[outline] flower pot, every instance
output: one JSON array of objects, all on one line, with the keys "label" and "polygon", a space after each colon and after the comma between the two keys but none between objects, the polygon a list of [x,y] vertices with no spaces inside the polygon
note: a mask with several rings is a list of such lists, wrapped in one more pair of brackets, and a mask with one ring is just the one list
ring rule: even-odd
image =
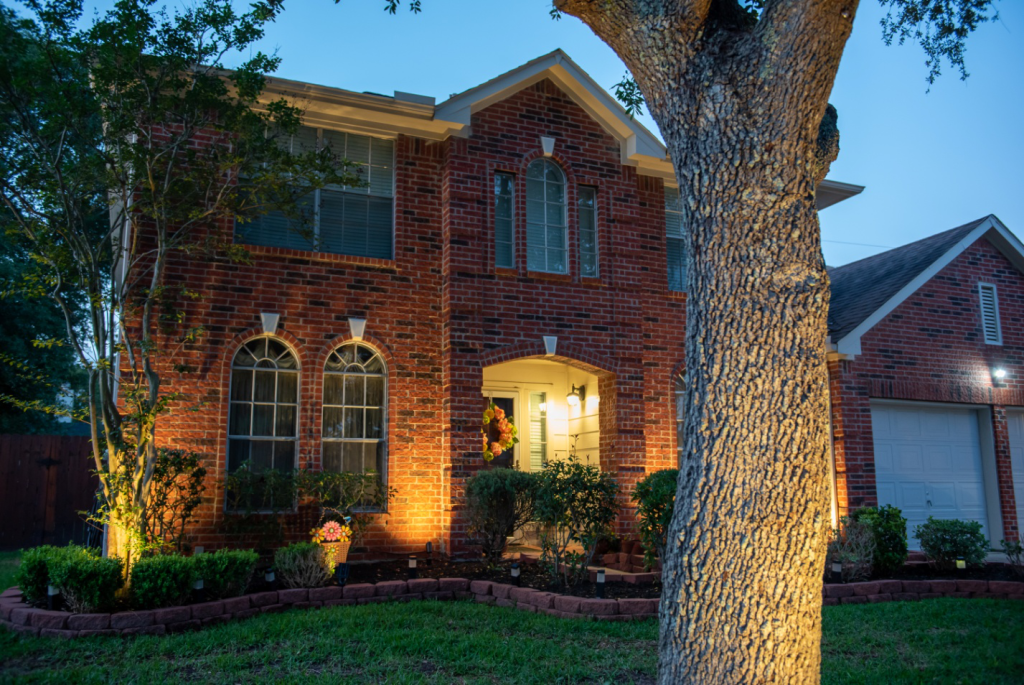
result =
[{"label": "flower pot", "polygon": [[347,563],[347,557],[351,544],[351,540],[342,542],[324,542],[320,543],[324,551],[329,568],[333,570],[337,564]]}]

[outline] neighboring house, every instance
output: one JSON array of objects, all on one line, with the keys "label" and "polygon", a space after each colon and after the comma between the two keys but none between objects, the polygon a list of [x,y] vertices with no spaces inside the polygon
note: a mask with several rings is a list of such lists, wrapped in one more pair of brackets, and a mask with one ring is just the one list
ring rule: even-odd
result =
[{"label": "neighboring house", "polygon": [[[376,470],[397,493],[386,518],[365,540],[374,551],[420,551],[428,540],[444,552],[458,552],[467,535],[459,510],[466,479],[481,466],[480,425],[485,402],[493,400],[514,416],[522,441],[510,457],[519,468],[533,471],[567,455],[574,439],[580,456],[615,474],[622,489],[621,532],[633,522],[628,496],[638,478],[677,463],[676,400],[684,355],[686,259],[677,189],[664,146],[559,50],[438,104],[423,96],[364,94],[274,79],[271,87],[305,106],[305,128],[292,145],[325,145],[362,164],[368,188],[321,190],[309,199],[315,214],[313,239],[288,230],[285,218],[273,215],[220,230],[252,252],[251,265],[177,257],[167,268],[169,281],[204,295],[184,302],[183,328],[203,324],[208,332],[200,344],[188,346],[164,372],[165,386],[184,395],[161,426],[160,440],[209,454],[209,497],[195,532],[198,545],[225,545],[223,477],[247,461],[261,468]],[[826,180],[818,190],[819,209],[861,192],[859,187]]]},{"label": "neighboring house", "polygon": [[894,504],[904,512],[910,532],[930,516],[981,521],[986,536],[997,546],[1001,539],[1018,539],[1024,506],[1024,245],[995,217],[991,216],[899,248],[831,270],[832,298],[829,320],[830,364],[836,507],[841,515],[863,505]]}]

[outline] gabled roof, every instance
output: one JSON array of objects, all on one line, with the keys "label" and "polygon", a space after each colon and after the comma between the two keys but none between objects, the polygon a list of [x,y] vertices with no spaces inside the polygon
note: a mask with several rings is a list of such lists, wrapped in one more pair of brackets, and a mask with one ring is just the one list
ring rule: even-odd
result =
[{"label": "gabled roof", "polygon": [[[673,167],[665,147],[655,135],[636,120],[629,117],[621,104],[583,70],[561,49],[557,49],[435,105],[433,98],[395,91],[394,97],[371,93],[360,93],[277,78],[268,79],[267,102],[280,95],[302,102],[307,123],[327,128],[338,127],[371,135],[392,136],[406,134],[434,140],[443,140],[451,136],[467,137],[471,134],[471,115],[544,79],[549,79],[584,110],[619,142],[622,164],[636,167],[639,174],[661,178],[673,186],[676,182]],[[860,193],[864,187],[825,179],[817,188],[817,206],[819,210]]]},{"label": "gabled roof", "polygon": [[970,246],[984,236],[1019,269],[1024,271],[1024,246],[993,214],[984,218],[877,255],[830,270],[831,286],[831,301],[828,322],[830,342],[840,354],[860,355],[860,340],[863,335]]}]

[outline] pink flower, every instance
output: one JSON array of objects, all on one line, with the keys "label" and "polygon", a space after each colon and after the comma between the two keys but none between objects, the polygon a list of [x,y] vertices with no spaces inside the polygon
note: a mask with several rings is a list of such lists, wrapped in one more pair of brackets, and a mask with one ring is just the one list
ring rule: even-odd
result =
[{"label": "pink flower", "polygon": [[323,527],[323,536],[326,541],[338,541],[342,536],[342,527],[337,521],[328,521]]},{"label": "pink flower", "polygon": [[492,452],[494,456],[500,456],[503,451],[502,446],[497,442],[492,442],[490,447]]}]

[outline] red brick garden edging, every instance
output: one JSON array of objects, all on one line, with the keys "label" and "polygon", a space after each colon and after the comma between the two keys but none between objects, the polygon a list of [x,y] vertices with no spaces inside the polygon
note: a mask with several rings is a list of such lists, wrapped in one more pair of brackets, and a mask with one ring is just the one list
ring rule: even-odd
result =
[{"label": "red brick garden edging", "polygon": [[[456,578],[401,581],[264,592],[213,602],[145,611],[131,611],[114,613],[78,614],[34,608],[22,602],[22,593],[15,587],[0,593],[0,624],[14,631],[39,636],[71,638],[99,635],[116,636],[175,633],[289,609],[362,604],[392,601],[472,599],[477,602],[566,618],[594,618],[600,620],[625,621],[657,617],[659,599],[587,599],[486,581]],[[824,586],[824,605],[888,602],[946,597],[1011,599],[1024,600],[1024,582],[964,580],[904,581],[891,580]]]}]

